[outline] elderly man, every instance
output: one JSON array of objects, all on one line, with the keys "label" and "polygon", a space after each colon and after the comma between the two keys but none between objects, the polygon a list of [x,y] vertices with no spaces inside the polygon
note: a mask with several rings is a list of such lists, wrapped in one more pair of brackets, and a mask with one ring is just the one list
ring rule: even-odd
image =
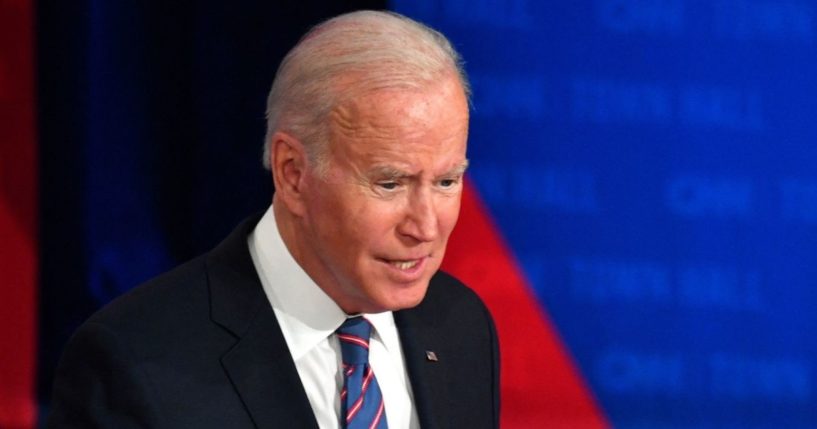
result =
[{"label": "elderly man", "polygon": [[247,220],[214,250],[129,292],[95,315],[79,329],[67,347],[58,370],[49,427],[160,428],[488,428],[498,426],[498,345],[491,317],[479,299],[461,283],[438,270],[459,211],[465,169],[468,122],[467,82],[455,51],[441,34],[400,15],[366,11],[336,17],[312,29],[282,61],[269,96],[264,161],[271,171],[276,190],[271,208],[261,217]]}]

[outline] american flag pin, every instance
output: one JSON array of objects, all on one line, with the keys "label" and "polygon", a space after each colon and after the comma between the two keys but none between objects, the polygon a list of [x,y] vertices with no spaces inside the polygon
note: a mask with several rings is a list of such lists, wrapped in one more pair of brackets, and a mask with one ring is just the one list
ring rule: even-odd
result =
[{"label": "american flag pin", "polygon": [[424,353],[426,353],[426,356],[427,360],[433,362],[437,362],[438,360],[438,358],[435,352],[433,351],[428,350]]}]

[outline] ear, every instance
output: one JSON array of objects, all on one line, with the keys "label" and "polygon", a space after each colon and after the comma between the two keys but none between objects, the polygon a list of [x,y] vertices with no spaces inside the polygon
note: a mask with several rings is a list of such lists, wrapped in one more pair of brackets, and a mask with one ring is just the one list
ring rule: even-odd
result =
[{"label": "ear", "polygon": [[283,203],[289,211],[297,216],[304,215],[303,187],[306,174],[306,153],[302,143],[294,137],[286,133],[278,131],[271,136],[270,162],[275,190],[274,201]]}]

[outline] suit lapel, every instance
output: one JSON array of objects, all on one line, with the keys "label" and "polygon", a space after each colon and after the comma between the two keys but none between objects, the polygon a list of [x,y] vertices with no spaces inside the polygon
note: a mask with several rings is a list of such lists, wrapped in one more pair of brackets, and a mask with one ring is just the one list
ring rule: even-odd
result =
[{"label": "suit lapel", "polygon": [[446,410],[446,405],[449,399],[446,380],[446,357],[437,355],[438,361],[429,360],[427,352],[437,352],[442,349],[441,344],[441,339],[436,333],[434,315],[423,312],[422,305],[414,309],[399,311],[394,313],[395,322],[398,329],[405,358],[407,370],[411,381],[412,391],[420,422],[420,426],[424,429],[450,427]]},{"label": "suit lapel", "polygon": [[211,316],[214,321],[237,337],[237,343],[221,357],[221,362],[228,376],[256,425],[260,429],[279,427],[283,424],[287,427],[318,429],[317,423],[280,328],[258,278],[249,253],[246,237],[258,221],[257,217],[246,221],[207,256],[207,270],[211,300]]},{"label": "suit lapel", "polygon": [[235,346],[220,360],[258,428],[268,428],[281,427],[282,422],[286,422],[286,427],[299,428],[318,428],[313,413],[273,312],[269,310],[259,315],[248,331]]},{"label": "suit lapel", "polygon": [[[237,337],[237,343],[221,357],[221,363],[255,424],[260,429],[279,427],[319,429],[280,328],[262,288],[249,253],[246,238],[259,220],[260,216],[247,220],[207,256],[207,272],[210,291],[212,320]],[[449,398],[446,380],[446,368],[450,360],[441,354],[437,362],[427,359],[427,351],[441,351],[444,341],[437,333],[436,312],[424,303],[415,308],[393,313],[399,333],[418,415],[422,429],[445,429],[451,427],[446,409]],[[430,294],[436,280],[432,279]]]}]

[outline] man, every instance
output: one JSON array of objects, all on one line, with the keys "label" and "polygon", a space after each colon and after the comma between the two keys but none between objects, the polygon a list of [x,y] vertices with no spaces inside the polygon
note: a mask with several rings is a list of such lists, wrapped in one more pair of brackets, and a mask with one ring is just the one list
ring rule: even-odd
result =
[{"label": "man", "polygon": [[66,348],[58,370],[49,427],[251,428],[431,427],[498,427],[498,345],[491,317],[476,295],[439,269],[448,238],[458,217],[464,170],[468,124],[467,83],[454,50],[442,35],[400,15],[367,11],[336,17],[311,30],[283,60],[270,93],[264,162],[271,170],[276,190],[271,208],[260,218],[248,219],[214,250],[131,291],[96,314],[79,329]]}]

